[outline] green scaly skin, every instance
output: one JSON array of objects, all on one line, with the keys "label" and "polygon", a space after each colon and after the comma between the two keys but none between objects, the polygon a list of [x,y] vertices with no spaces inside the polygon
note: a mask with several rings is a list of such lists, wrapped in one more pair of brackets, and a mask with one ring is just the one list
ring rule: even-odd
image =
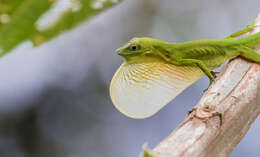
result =
[{"label": "green scaly skin", "polygon": [[260,32],[243,38],[235,39],[232,38],[246,33],[252,30],[255,24],[251,23],[248,27],[233,34],[221,40],[197,40],[181,43],[169,43],[161,40],[150,38],[134,38],[125,45],[117,50],[118,54],[125,58],[128,61],[142,60],[145,57],[158,57],[171,64],[179,66],[184,66],[189,65],[194,66],[198,66],[203,72],[210,80],[210,84],[214,81],[214,77],[210,71],[218,67],[226,61],[234,58],[240,56],[250,61],[260,63],[260,54],[253,50],[256,45],[260,44]]}]

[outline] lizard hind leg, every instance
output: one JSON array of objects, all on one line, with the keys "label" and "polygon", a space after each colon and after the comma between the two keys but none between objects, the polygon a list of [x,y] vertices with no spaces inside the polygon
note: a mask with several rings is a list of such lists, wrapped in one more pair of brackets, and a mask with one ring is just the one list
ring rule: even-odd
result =
[{"label": "lizard hind leg", "polygon": [[245,29],[241,30],[238,31],[224,38],[224,39],[228,39],[238,37],[247,33],[251,31],[255,28],[254,23],[254,21],[252,21]]},{"label": "lizard hind leg", "polygon": [[241,51],[240,56],[250,61],[251,61],[255,62],[260,63],[260,54],[256,52],[256,51],[252,49],[247,47],[243,47],[242,52]]}]

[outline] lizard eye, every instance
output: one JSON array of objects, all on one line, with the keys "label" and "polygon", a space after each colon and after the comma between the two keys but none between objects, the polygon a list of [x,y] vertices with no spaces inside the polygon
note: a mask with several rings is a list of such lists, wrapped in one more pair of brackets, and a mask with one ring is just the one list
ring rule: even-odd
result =
[{"label": "lizard eye", "polygon": [[135,51],[139,49],[139,46],[135,44],[133,45],[131,45],[130,48],[131,50]]}]

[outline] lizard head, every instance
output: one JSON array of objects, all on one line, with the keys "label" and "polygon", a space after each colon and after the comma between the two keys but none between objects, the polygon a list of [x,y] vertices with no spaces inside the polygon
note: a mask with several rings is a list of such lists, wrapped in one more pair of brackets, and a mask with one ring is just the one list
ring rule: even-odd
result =
[{"label": "lizard head", "polygon": [[129,117],[134,118],[146,118],[151,116],[157,112],[191,84],[201,77],[203,73],[198,67],[192,66],[176,66],[165,61],[161,56],[164,47],[168,47],[168,43],[157,39],[145,38],[134,38],[117,50],[118,54],[126,59],[118,69],[111,80],[110,89],[110,96],[114,105],[120,112]]},{"label": "lizard head", "polygon": [[118,49],[117,48],[117,53],[121,56],[125,58],[126,60],[130,60],[137,57],[138,58],[148,56],[152,56],[156,54],[156,50],[153,46],[157,39],[147,38],[133,38],[127,43],[123,46]]}]

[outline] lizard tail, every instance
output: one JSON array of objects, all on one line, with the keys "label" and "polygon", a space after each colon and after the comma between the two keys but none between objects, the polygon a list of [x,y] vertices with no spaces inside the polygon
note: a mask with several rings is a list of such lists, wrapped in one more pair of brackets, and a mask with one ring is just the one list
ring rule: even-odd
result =
[{"label": "lizard tail", "polygon": [[255,46],[260,44],[260,32],[256,33],[252,35],[250,35],[240,39],[238,39],[239,44],[245,45],[246,46],[250,48],[254,48]]}]

